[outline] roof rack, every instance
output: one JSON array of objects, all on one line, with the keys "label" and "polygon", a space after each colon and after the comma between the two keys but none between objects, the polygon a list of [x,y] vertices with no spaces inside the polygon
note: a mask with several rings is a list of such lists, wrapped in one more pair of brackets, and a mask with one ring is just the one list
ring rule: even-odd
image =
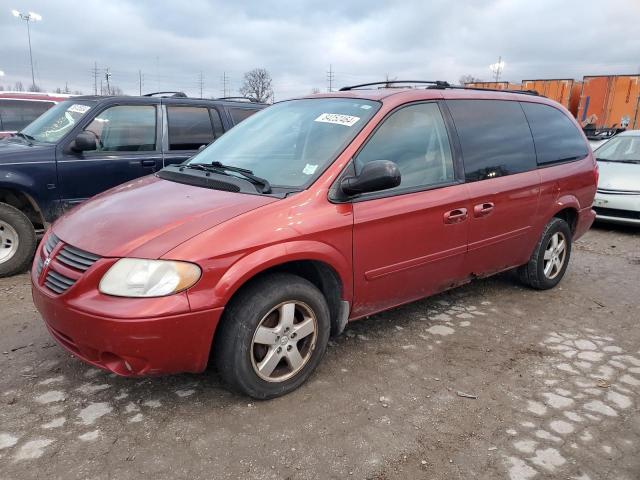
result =
[{"label": "roof rack", "polygon": [[449,86],[448,82],[442,81],[436,81],[414,80],[392,80],[388,81],[374,82],[342,87],[338,91],[347,91],[355,89],[364,87],[380,85],[401,84],[429,84],[437,86],[435,87],[445,88]]},{"label": "roof rack", "polygon": [[338,90],[341,91],[348,91],[359,88],[380,85],[387,86],[393,84],[427,84],[427,89],[457,89],[466,90],[487,91],[491,91],[505,93],[512,93],[537,96],[540,96],[536,90],[520,90],[498,89],[492,89],[476,87],[470,87],[458,85],[452,85],[445,81],[408,80],[394,80],[392,81],[388,81],[374,82],[343,87]]},{"label": "roof rack", "polygon": [[218,100],[222,100],[241,101],[247,101],[251,103],[260,103],[255,98],[238,96],[229,96],[227,97],[220,97],[216,99]]},{"label": "roof rack", "polygon": [[144,97],[148,97],[159,96],[169,98],[173,97],[180,98],[186,98],[187,96],[184,92],[178,91],[161,91],[159,92],[154,92],[143,95]]}]

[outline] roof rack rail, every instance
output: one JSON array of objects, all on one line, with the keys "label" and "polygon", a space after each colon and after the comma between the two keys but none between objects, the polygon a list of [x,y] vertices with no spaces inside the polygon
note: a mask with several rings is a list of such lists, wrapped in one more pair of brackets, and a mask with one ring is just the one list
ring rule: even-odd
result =
[{"label": "roof rack rail", "polygon": [[388,81],[384,81],[367,83],[343,87],[338,90],[341,91],[347,91],[355,89],[364,87],[380,85],[401,84],[430,84],[435,86],[435,88],[447,88],[450,86],[448,82],[444,81],[437,81],[415,80],[392,80]]},{"label": "roof rack rail", "polygon": [[499,89],[495,89],[475,87],[469,87],[462,85],[452,85],[445,81],[408,80],[393,80],[389,81],[374,82],[356,85],[342,87],[338,91],[348,91],[359,88],[380,85],[387,86],[393,84],[427,84],[427,89],[457,89],[483,91],[491,91],[505,93],[512,93],[537,96],[541,95],[535,90],[521,90]]},{"label": "roof rack rail", "polygon": [[144,97],[148,97],[159,96],[169,98],[173,97],[178,98],[187,98],[187,96],[184,92],[178,91],[161,91],[159,92],[154,92],[143,95]]},{"label": "roof rack rail", "polygon": [[251,103],[260,103],[257,99],[249,97],[237,96],[229,96],[225,97],[220,97],[216,99],[218,100],[222,100],[241,101],[247,101]]}]

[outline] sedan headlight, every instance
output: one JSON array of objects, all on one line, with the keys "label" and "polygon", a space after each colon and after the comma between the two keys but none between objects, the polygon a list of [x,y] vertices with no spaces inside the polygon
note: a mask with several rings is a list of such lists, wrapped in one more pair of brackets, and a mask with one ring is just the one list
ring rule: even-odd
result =
[{"label": "sedan headlight", "polygon": [[102,293],[115,296],[128,297],[157,297],[169,295],[185,290],[194,285],[201,276],[201,269],[195,264],[177,261],[124,258],[116,262],[101,279],[99,289]]}]

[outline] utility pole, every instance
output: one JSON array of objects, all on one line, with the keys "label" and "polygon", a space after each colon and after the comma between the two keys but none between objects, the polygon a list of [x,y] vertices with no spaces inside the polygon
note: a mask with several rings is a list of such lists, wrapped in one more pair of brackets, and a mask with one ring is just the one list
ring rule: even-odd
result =
[{"label": "utility pole", "polygon": [[223,71],[222,80],[221,78],[222,84],[222,95],[223,97],[227,97],[229,96],[228,91],[228,86],[229,78],[225,71],[224,73]]},{"label": "utility pole", "polygon": [[489,66],[490,70],[494,73],[494,76],[495,82],[498,82],[503,71],[505,66],[505,62],[502,61],[501,56],[499,56],[498,62]]},{"label": "utility pole", "polygon": [[107,95],[109,95],[111,94],[110,85],[110,79],[112,75],[109,70],[109,67],[107,67],[105,73],[105,78],[107,85]]},{"label": "utility pole", "polygon": [[97,62],[94,62],[94,67],[92,71],[92,72],[94,79],[94,95],[97,95],[98,93],[98,79],[99,71],[97,66]]},{"label": "utility pole", "polygon": [[143,78],[141,70],[139,70],[139,95],[142,96],[142,88]]},{"label": "utility pole", "polygon": [[200,92],[200,98],[203,98],[203,91],[204,83],[204,79],[202,71],[201,72],[200,70],[198,83]]},{"label": "utility pole", "polygon": [[332,69],[332,65],[330,63],[329,69],[327,73],[328,88],[328,92],[332,92],[333,90],[333,82],[335,77],[335,73]]},{"label": "utility pole", "polygon": [[34,90],[36,86],[35,81],[34,69],[30,36],[30,23],[33,21],[42,21],[42,16],[34,12],[22,13],[16,10],[12,10],[12,13],[15,17],[25,21],[27,25],[29,50],[31,70],[32,80],[32,86]]}]

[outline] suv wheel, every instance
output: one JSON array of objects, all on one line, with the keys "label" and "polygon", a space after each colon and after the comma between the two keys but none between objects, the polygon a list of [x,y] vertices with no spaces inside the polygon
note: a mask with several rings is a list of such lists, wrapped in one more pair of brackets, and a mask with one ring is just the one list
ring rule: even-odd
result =
[{"label": "suv wheel", "polygon": [[329,309],[322,293],[307,280],[291,274],[277,273],[257,280],[245,288],[228,306],[216,334],[213,354],[217,368],[224,381],[236,390],[257,399],[267,399],[283,395],[296,389],[308,378],[319,363],[326,349],[330,331]]},{"label": "suv wheel", "polygon": [[553,218],[546,226],[529,262],[518,269],[519,277],[523,283],[537,289],[543,290],[555,287],[563,277],[567,268],[571,252],[571,231],[565,220],[558,218]]},{"label": "suv wheel", "polygon": [[37,241],[34,227],[26,215],[19,210],[9,205],[0,203],[0,277],[5,277],[20,273],[26,270],[30,264],[37,245]]}]

